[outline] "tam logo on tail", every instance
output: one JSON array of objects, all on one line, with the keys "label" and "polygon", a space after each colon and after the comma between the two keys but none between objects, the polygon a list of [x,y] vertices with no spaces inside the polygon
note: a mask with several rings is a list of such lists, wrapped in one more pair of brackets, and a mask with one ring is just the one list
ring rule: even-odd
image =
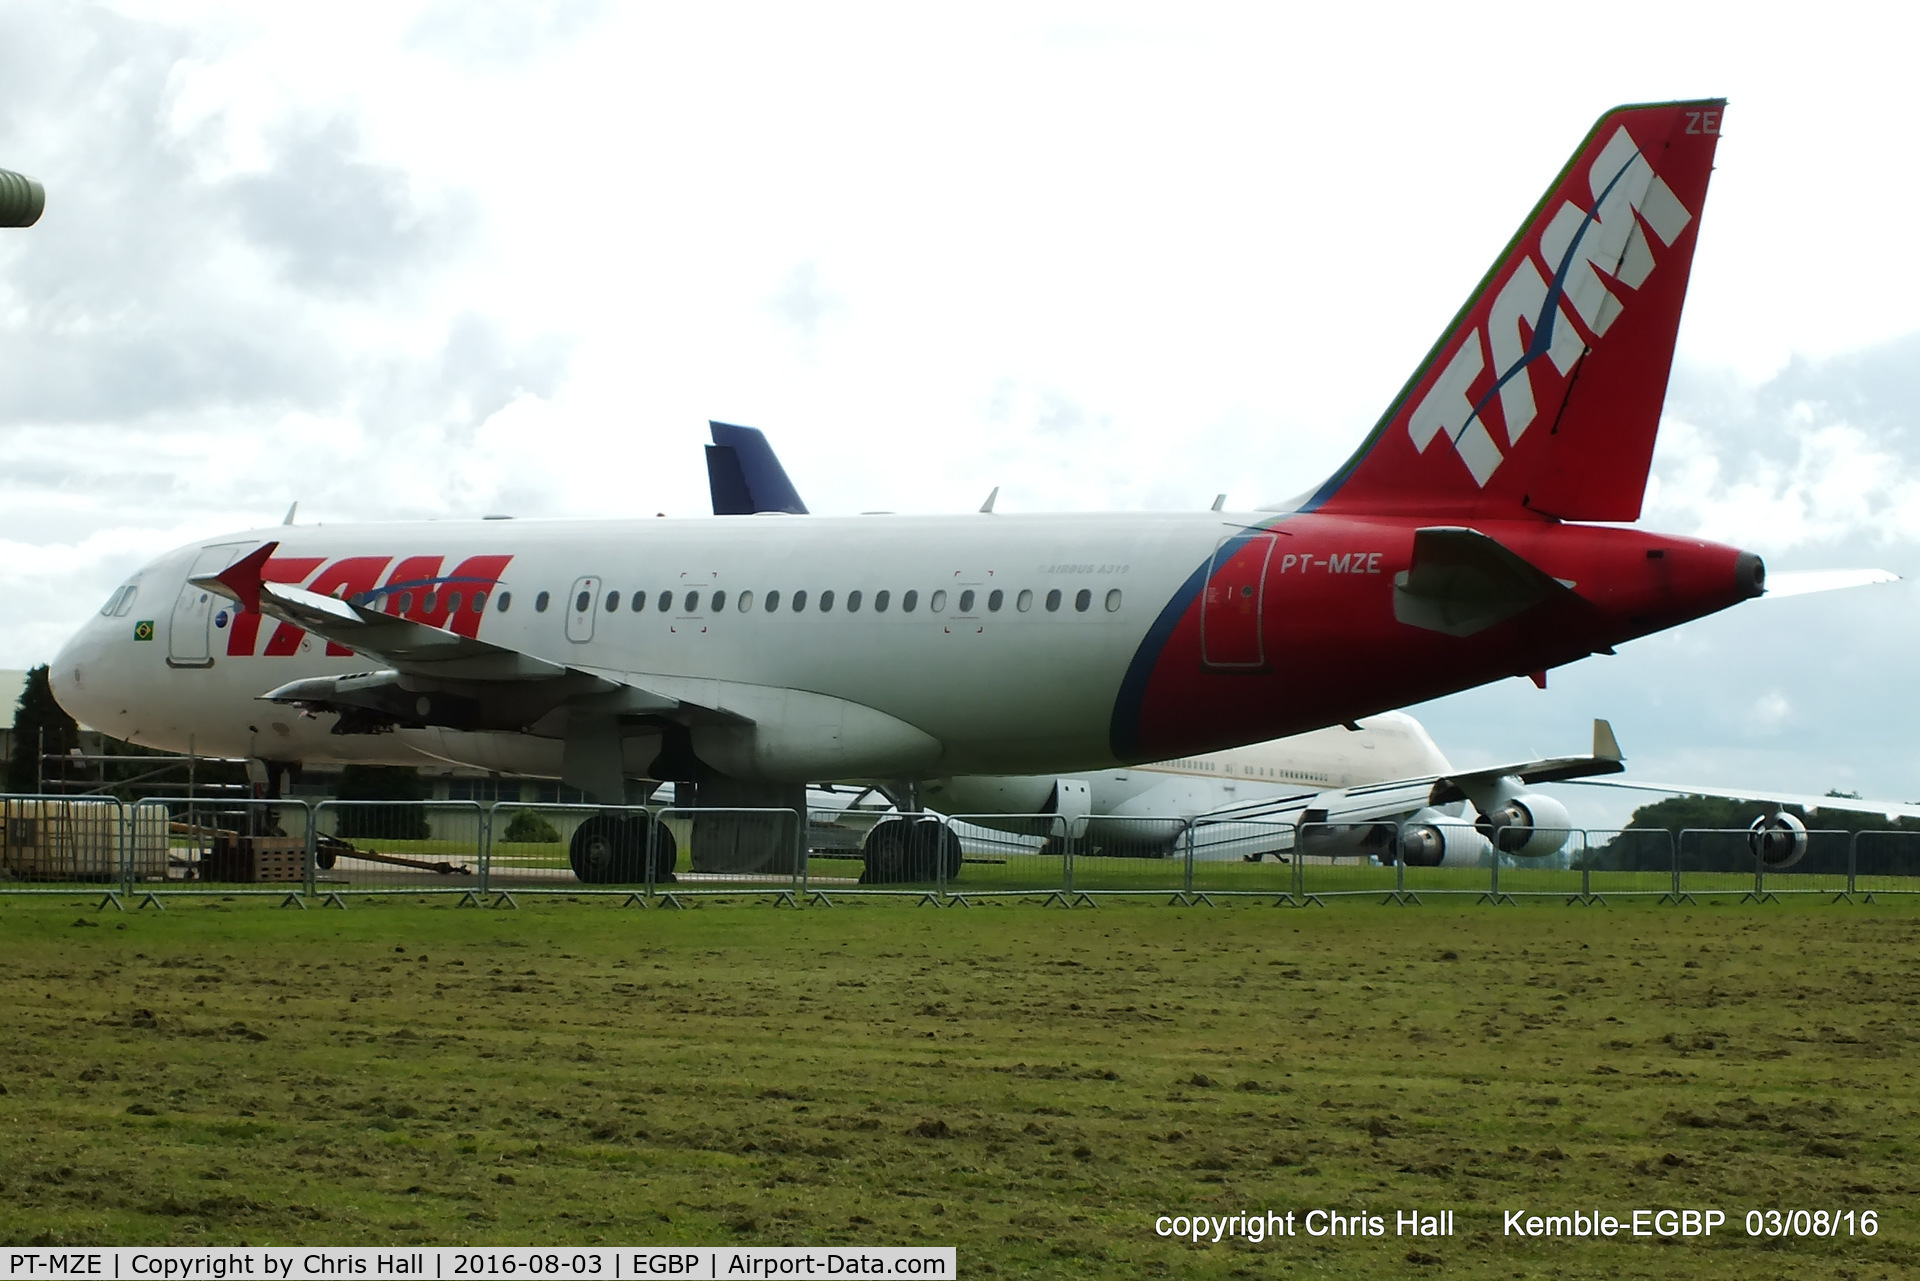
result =
[{"label": "tam logo on tail", "polygon": [[1600,119],[1356,454],[1303,507],[1333,513],[1508,518],[1529,514],[1580,520],[1633,520],[1640,510],[1723,106],[1717,101],[1616,108]]},{"label": "tam logo on tail", "polygon": [[[1626,305],[1606,280],[1637,291],[1656,266],[1642,223],[1666,246],[1671,246],[1693,217],[1656,173],[1625,129],[1620,127],[1588,170],[1593,204],[1586,210],[1564,201],[1540,236],[1539,250],[1545,266],[1530,254],[1523,256],[1493,301],[1486,332],[1475,326],[1408,420],[1408,433],[1421,452],[1444,430],[1478,486],[1484,486],[1537,415],[1536,378],[1546,401],[1553,404],[1585,351],[1607,332]],[[1485,412],[1497,395],[1504,423],[1506,447],[1487,429]],[[1475,399],[1469,393],[1486,367],[1489,345],[1496,376],[1492,387]],[[1578,330],[1565,307],[1569,302],[1580,321]]]}]

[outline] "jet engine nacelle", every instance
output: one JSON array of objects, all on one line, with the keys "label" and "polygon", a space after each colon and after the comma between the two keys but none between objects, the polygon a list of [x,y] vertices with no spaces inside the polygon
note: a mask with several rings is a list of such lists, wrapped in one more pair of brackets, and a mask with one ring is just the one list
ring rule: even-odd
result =
[{"label": "jet engine nacelle", "polygon": [[1490,851],[1489,840],[1472,825],[1453,815],[1428,808],[1415,814],[1400,827],[1401,857],[1406,865],[1416,867],[1479,867]]},{"label": "jet engine nacelle", "polygon": [[1805,825],[1791,813],[1780,812],[1773,815],[1756,818],[1750,827],[1748,838],[1750,848],[1768,871],[1783,871],[1799,863],[1807,851],[1808,839]]},{"label": "jet engine nacelle", "polygon": [[1543,857],[1559,851],[1566,843],[1572,826],[1570,814],[1563,804],[1551,797],[1535,793],[1523,793],[1510,798],[1481,816],[1475,826],[1500,852],[1520,857]]}]

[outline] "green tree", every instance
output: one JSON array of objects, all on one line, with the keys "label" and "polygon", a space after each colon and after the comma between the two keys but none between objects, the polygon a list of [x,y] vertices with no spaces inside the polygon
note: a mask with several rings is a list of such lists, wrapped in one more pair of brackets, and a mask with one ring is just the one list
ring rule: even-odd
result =
[{"label": "green tree", "polygon": [[516,812],[504,830],[502,840],[512,843],[556,843],[561,839],[559,831],[543,817],[533,811],[524,809]]},{"label": "green tree", "polygon": [[[337,834],[347,839],[424,840],[430,836],[427,814],[422,807],[407,805],[352,805],[339,810]],[[342,769],[336,795],[343,801],[409,802],[430,799],[428,784],[415,768],[405,767],[349,765]]]},{"label": "green tree", "polygon": [[33,792],[41,774],[36,757],[43,750],[50,755],[64,755],[79,745],[78,724],[59,705],[52,694],[47,665],[41,665],[30,670],[15,711],[11,752],[7,764],[6,791],[18,793]]}]

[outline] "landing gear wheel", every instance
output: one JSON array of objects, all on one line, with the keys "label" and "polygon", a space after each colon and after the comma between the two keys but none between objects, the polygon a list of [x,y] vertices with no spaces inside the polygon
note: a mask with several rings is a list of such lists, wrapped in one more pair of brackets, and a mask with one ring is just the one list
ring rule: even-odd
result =
[{"label": "landing gear wheel", "polygon": [[903,879],[908,824],[904,820],[892,819],[881,822],[871,829],[864,843],[865,862],[858,880],[858,884],[891,884]]},{"label": "landing gear wheel", "polygon": [[876,825],[865,842],[866,863],[858,882],[862,884],[936,883],[943,878],[950,883],[959,877],[962,864],[962,850],[959,838],[950,828],[938,822],[891,819]]},{"label": "landing gear wheel", "polygon": [[569,843],[570,862],[577,878],[586,884],[634,884],[644,880],[645,820],[636,823],[619,814],[599,813],[590,817],[576,829]]},{"label": "landing gear wheel", "polygon": [[962,864],[962,850],[959,837],[947,825],[931,822],[919,822],[911,825],[907,848],[907,856],[904,879],[916,883],[933,883],[943,879],[950,883],[959,876]]}]

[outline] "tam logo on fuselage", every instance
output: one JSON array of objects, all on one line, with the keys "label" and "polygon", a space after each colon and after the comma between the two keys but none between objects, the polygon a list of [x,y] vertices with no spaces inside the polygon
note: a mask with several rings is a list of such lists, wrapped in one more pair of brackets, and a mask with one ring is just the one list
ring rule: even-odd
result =
[{"label": "tam logo on fuselage", "polygon": [[[392,556],[370,555],[346,557],[327,564],[326,557],[271,557],[261,568],[263,581],[299,584],[309,591],[339,597],[363,608],[377,610],[469,637],[476,636],[490,596],[513,556],[498,554],[468,557],[443,576],[444,556],[412,556],[397,561]],[[230,656],[254,656],[263,615],[235,606],[226,652]],[[285,656],[298,653],[306,632],[290,623],[279,622],[268,639],[262,656]],[[343,657],[354,651],[330,642],[326,654]]]},{"label": "tam logo on fuselage", "polygon": [[[1615,133],[1588,170],[1594,204],[1588,211],[1565,201],[1538,237],[1539,260],[1525,252],[1492,301],[1485,325],[1473,327],[1407,420],[1415,449],[1424,454],[1434,437],[1444,431],[1478,486],[1484,487],[1536,416],[1536,400],[1556,401],[1581,355],[1607,332],[1625,305],[1606,280],[1637,290],[1656,266],[1642,223],[1666,246],[1672,244],[1692,219],[1622,126]],[[1488,428],[1485,412],[1497,397],[1504,422],[1504,447]],[[1475,399],[1470,391],[1489,364],[1496,370],[1492,387]],[[1577,329],[1565,305],[1570,304],[1582,327]]]}]

